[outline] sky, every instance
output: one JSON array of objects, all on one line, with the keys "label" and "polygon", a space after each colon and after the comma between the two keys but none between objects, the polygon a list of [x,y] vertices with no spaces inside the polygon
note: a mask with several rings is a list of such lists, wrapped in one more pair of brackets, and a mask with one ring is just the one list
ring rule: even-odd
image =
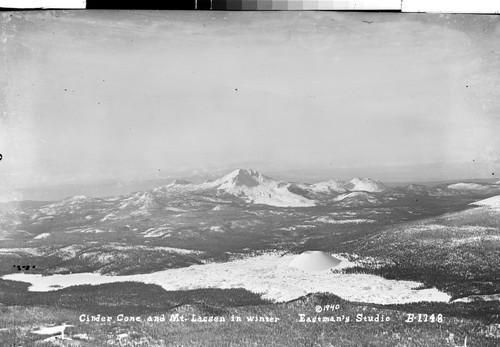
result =
[{"label": "sky", "polygon": [[489,178],[500,166],[500,20],[497,16],[312,12],[215,12],[47,11],[23,13],[4,13],[0,19],[0,43],[3,62],[0,66],[0,193],[7,200],[24,188],[50,186],[69,183],[91,183],[106,179],[139,179],[192,170],[228,167],[241,163],[254,163],[261,170],[342,170],[343,174],[369,173],[368,168],[377,168],[377,179],[394,181],[406,179]]}]

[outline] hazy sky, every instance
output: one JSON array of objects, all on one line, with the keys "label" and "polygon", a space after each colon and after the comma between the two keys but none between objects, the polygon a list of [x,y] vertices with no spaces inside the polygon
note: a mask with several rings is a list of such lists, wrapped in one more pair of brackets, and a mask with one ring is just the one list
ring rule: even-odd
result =
[{"label": "hazy sky", "polygon": [[465,162],[464,174],[474,177],[487,177],[500,163],[500,18],[493,16],[308,12],[113,12],[83,11],[79,12],[4,13],[0,19],[3,62],[0,66],[0,146],[3,159],[0,163],[0,180],[4,190],[18,187],[115,178],[146,177],[181,169],[225,166],[240,162],[262,162],[271,167],[310,168],[338,167],[343,168],[384,167],[415,166],[438,162],[443,168]]}]

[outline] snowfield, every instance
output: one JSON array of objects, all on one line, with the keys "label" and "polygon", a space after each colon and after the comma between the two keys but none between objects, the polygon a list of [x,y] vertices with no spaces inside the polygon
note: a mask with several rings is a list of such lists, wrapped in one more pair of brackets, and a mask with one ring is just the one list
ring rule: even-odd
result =
[{"label": "snowfield", "polygon": [[332,193],[342,193],[346,192],[346,188],[343,186],[347,183],[346,182],[339,180],[328,180],[330,181],[326,181],[313,184],[308,186],[302,185],[298,185],[300,188],[309,190],[315,193],[331,194]]},{"label": "snowfield", "polygon": [[40,234],[34,237],[34,239],[43,239],[51,236],[51,234],[49,233],[44,233]]},{"label": "snowfield", "polygon": [[113,230],[103,230],[95,228],[93,228],[89,227],[91,228],[74,229],[70,230],[66,230],[65,233],[71,234],[72,233],[98,233],[113,232]]},{"label": "snowfield", "polygon": [[475,202],[470,204],[471,205],[488,207],[495,210],[500,211],[500,195],[498,195],[493,197]]},{"label": "snowfield", "polygon": [[352,192],[344,194],[339,195],[333,199],[335,200],[333,201],[342,201],[348,199],[359,199],[357,198],[363,199],[371,203],[376,203],[377,199],[368,194],[369,193],[359,191],[361,192]]},{"label": "snowfield", "polygon": [[488,187],[475,183],[457,183],[449,185],[448,186],[449,189],[462,190],[481,190],[488,189]]},{"label": "snowfield", "polygon": [[324,217],[319,217],[315,219],[315,221],[330,224],[352,224],[369,223],[373,223],[377,222],[375,220],[367,219],[334,219],[327,216],[322,216]]},{"label": "snowfield", "polygon": [[114,282],[133,281],[159,285],[168,290],[188,290],[204,288],[244,288],[276,302],[283,302],[295,299],[310,293],[327,292],[337,295],[346,300],[361,302],[383,304],[394,304],[427,301],[447,302],[451,299],[448,294],[432,289],[415,290],[421,283],[409,281],[388,280],[374,275],[337,273],[333,270],[353,265],[339,255],[332,255],[342,261],[337,266],[319,271],[305,271],[289,264],[297,266],[298,255],[287,254],[282,256],[276,253],[269,253],[263,255],[236,260],[224,263],[212,263],[201,265],[194,265],[184,268],[166,270],[153,273],[125,276],[105,276],[95,273],[86,273],[46,276],[22,273],[6,275],[3,279],[13,280],[31,283],[30,291],[50,291],[76,285],[90,284],[94,285]]},{"label": "snowfield", "polygon": [[193,250],[180,248],[167,247],[163,246],[152,246],[154,247],[138,245],[139,246],[132,246],[111,244],[112,248],[110,250],[130,251],[131,250],[154,250],[163,251],[171,253],[183,254],[187,255],[192,254],[202,254],[205,252]]},{"label": "snowfield", "polygon": [[18,255],[23,253],[35,256],[38,256],[42,254],[37,248],[0,248],[0,254],[18,254]]}]

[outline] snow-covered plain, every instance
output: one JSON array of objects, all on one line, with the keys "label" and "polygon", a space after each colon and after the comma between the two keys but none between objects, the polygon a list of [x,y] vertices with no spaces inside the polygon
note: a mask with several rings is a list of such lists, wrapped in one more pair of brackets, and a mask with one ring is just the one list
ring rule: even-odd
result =
[{"label": "snow-covered plain", "polygon": [[[447,294],[434,289],[415,290],[421,283],[409,281],[388,280],[374,275],[360,274],[345,274],[332,272],[330,268],[323,271],[307,272],[289,265],[298,255],[269,253],[262,255],[240,259],[224,263],[212,263],[201,265],[194,265],[184,268],[166,270],[153,273],[124,276],[105,276],[95,273],[86,273],[46,276],[22,273],[6,275],[3,279],[13,280],[31,283],[30,291],[50,291],[76,285],[89,284],[100,284],[116,282],[131,281],[160,285],[167,290],[187,290],[205,288],[244,288],[252,292],[260,294],[264,298],[279,302],[289,301],[310,293],[327,292],[337,295],[346,300],[371,303],[390,304],[429,301],[448,302],[451,297]],[[334,255],[343,261],[334,269],[352,265],[340,256]]]}]

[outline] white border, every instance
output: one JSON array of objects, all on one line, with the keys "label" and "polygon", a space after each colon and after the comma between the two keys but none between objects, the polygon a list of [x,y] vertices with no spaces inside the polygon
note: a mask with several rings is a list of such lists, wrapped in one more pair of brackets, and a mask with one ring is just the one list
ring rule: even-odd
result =
[{"label": "white border", "polygon": [[402,12],[425,12],[448,13],[473,13],[496,14],[500,13],[500,0],[402,0]]}]

